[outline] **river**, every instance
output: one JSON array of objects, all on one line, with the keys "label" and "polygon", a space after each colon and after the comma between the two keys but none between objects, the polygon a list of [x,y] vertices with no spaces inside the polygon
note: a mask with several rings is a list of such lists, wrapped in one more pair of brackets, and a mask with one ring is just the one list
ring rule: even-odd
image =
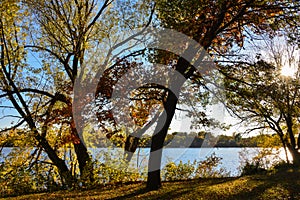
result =
[{"label": "river", "polygon": [[[240,174],[239,169],[241,162],[245,161],[245,158],[249,160],[253,159],[258,153],[262,149],[258,148],[165,148],[163,151],[162,164],[161,164],[163,168],[167,163],[172,162],[178,163],[181,161],[186,164],[188,161],[193,162],[194,160],[199,161],[203,160],[214,153],[218,157],[222,158],[221,163],[218,167],[223,168],[228,172],[230,172],[230,176],[236,176]],[[148,148],[139,148],[135,154],[131,163],[133,167],[137,167],[142,170],[147,166],[150,149]],[[102,152],[110,152],[114,156],[118,156],[122,154],[121,149],[113,149],[109,150],[105,148],[88,148],[94,159],[103,159]],[[4,148],[2,151],[2,155],[0,155],[0,162],[3,162],[3,156],[8,154],[11,150],[11,148]],[[283,149],[280,149],[278,156],[281,159],[286,160],[285,155]],[[278,160],[278,158],[272,157],[267,158],[271,163]]]}]

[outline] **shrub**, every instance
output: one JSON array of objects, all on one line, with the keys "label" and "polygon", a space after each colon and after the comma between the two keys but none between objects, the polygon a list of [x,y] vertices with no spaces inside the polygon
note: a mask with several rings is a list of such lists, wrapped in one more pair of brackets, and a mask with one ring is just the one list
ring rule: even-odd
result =
[{"label": "shrub", "polygon": [[259,174],[266,173],[267,170],[264,168],[260,167],[260,163],[259,162],[251,163],[248,162],[242,167],[241,172],[241,176],[250,175]]},{"label": "shrub", "polygon": [[37,192],[48,191],[54,189],[59,189],[60,185],[60,181],[59,176],[56,170],[54,170],[53,166],[48,164],[44,164],[40,162],[30,162],[29,158],[32,153],[32,149],[28,148],[14,148],[8,155],[4,157],[4,161],[0,167],[0,183],[1,187],[0,192],[0,196],[7,196],[18,195]]},{"label": "shrub", "polygon": [[217,157],[214,152],[213,154],[206,158],[205,160],[197,162],[196,159],[192,164],[189,160],[188,163],[183,164],[181,160],[179,164],[176,164],[173,162],[168,163],[163,169],[163,176],[164,180],[168,181],[173,180],[186,180],[194,178],[203,178],[222,177],[229,176],[229,172],[228,172],[223,168],[218,168],[221,163],[222,158],[218,157]]},{"label": "shrub", "polygon": [[257,148],[255,153],[256,155],[252,157],[248,157],[252,154],[251,153],[248,149],[244,149],[244,150],[240,152],[240,161],[241,165],[240,166],[241,176],[246,175],[260,174],[265,173],[269,170],[275,167],[273,166],[283,161],[279,158],[279,149],[275,148]]},{"label": "shrub", "polygon": [[292,169],[296,167],[293,165],[293,164],[285,162],[287,161],[282,161],[280,162],[279,162],[273,166],[273,170],[278,171],[286,170],[288,169]]},{"label": "shrub", "polygon": [[221,177],[225,177],[230,175],[231,174],[224,169],[226,168],[218,168],[218,167],[221,163],[222,158],[216,156],[215,153],[213,153],[204,160],[197,163],[197,165],[195,173],[195,178],[212,178]]},{"label": "shrub", "polygon": [[128,164],[124,159],[120,159],[122,156],[121,152],[117,153],[117,155],[113,155],[116,154],[109,151],[103,151],[99,153],[100,158],[99,156],[95,161],[94,159],[94,173],[96,184],[101,184],[101,185],[109,183],[131,182],[141,180],[143,179],[142,175],[138,172],[139,171],[131,166],[128,166]]},{"label": "shrub", "polygon": [[163,170],[163,174],[164,180],[168,181],[177,180],[187,180],[192,178],[194,173],[195,167],[195,160],[193,164],[189,160],[188,163],[182,163],[182,161],[179,161],[181,162],[177,165],[173,162],[168,163],[164,168]]}]

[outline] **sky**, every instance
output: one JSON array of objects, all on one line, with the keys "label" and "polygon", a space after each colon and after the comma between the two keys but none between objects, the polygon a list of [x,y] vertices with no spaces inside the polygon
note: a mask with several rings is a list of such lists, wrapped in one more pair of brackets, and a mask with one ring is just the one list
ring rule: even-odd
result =
[{"label": "sky", "polygon": [[[210,109],[211,117],[217,120],[222,123],[224,123],[227,125],[231,125],[230,129],[228,130],[215,129],[211,129],[207,127],[203,128],[203,130],[211,131],[215,136],[221,135],[225,135],[232,136],[234,132],[235,133],[243,133],[247,130],[246,129],[243,125],[239,124],[239,120],[236,118],[230,115],[226,109],[223,104],[215,104],[217,105],[210,106],[209,111]],[[191,123],[191,118],[185,116],[185,115],[182,111],[181,113],[177,111],[175,115],[176,115],[173,119],[170,132],[192,132],[194,131],[197,132],[201,130],[190,129]],[[257,134],[257,131],[256,131],[249,135],[253,135]]]}]

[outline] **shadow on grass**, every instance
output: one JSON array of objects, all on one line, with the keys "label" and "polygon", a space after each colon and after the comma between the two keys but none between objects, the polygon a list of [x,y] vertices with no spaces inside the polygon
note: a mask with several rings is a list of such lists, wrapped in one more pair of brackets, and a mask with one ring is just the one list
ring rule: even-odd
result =
[{"label": "shadow on grass", "polygon": [[246,188],[238,193],[230,195],[227,199],[250,199],[248,200],[266,199],[270,200],[277,199],[300,199],[300,190],[299,192],[300,184],[300,172],[294,172],[290,173],[285,171],[283,172],[277,172],[273,174],[264,176],[254,176],[248,177],[247,184],[254,187],[248,189]]},{"label": "shadow on grass", "polygon": [[150,199],[216,199],[238,199],[236,200],[243,199],[266,199],[270,200],[275,199],[300,199],[300,173],[292,173],[285,172],[281,173],[277,173],[269,175],[255,175],[237,178],[205,179],[201,179],[185,181],[163,182],[163,188],[157,191],[148,191],[144,188],[138,189],[130,193],[131,194],[123,194],[109,200],[124,199],[141,199],[145,198]]},{"label": "shadow on grass", "polygon": [[242,199],[266,199],[270,200],[277,199],[300,199],[300,171],[283,171],[267,175],[254,175],[242,177],[228,178],[193,179],[195,180],[181,181],[163,182],[163,186],[161,189],[154,191],[150,191],[146,190],[146,186],[143,182],[128,184],[114,185],[103,187],[97,187],[91,190],[60,191],[51,193],[47,193],[23,196],[17,199],[76,199],[105,199],[109,200],[126,199],[207,199],[211,200]]},{"label": "shadow on grass", "polygon": [[143,188],[141,188],[129,194],[122,195],[112,198],[106,200],[112,200],[133,199],[138,199],[144,197],[148,199],[173,199],[190,194],[196,193],[198,191],[194,189],[199,186],[203,187],[207,187],[211,185],[225,183],[234,179],[236,178],[230,178],[226,179],[222,178],[218,179],[216,178],[212,178],[214,179],[197,179],[185,181],[177,181],[163,182],[163,187],[158,190],[151,191],[147,190],[145,186],[143,184]]},{"label": "shadow on grass", "polygon": [[145,187],[140,189],[139,189],[135,191],[132,193],[116,197],[107,199],[108,200],[115,200],[124,199],[128,199],[144,194],[148,192],[149,192]]}]

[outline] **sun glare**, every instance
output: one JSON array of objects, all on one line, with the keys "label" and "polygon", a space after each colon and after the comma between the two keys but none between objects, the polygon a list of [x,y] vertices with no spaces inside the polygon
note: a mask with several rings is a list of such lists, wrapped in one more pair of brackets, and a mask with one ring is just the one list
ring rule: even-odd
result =
[{"label": "sun glare", "polygon": [[281,75],[288,77],[294,77],[296,72],[294,68],[288,66],[284,66],[281,70]]}]

